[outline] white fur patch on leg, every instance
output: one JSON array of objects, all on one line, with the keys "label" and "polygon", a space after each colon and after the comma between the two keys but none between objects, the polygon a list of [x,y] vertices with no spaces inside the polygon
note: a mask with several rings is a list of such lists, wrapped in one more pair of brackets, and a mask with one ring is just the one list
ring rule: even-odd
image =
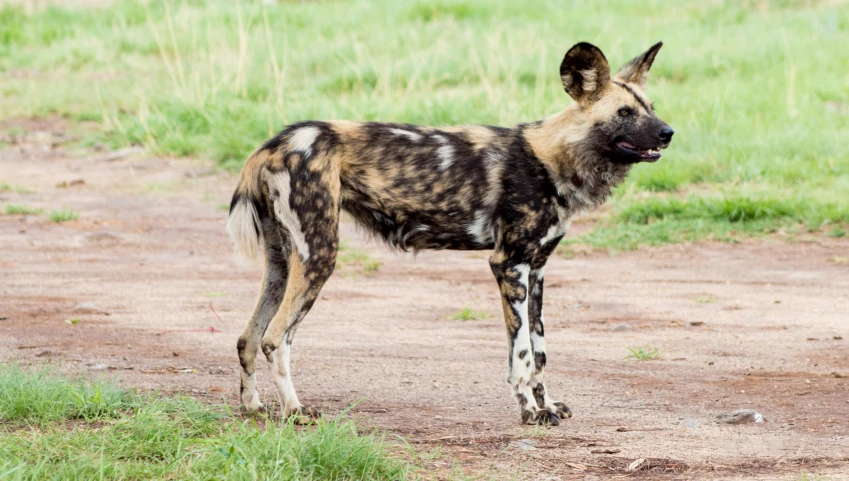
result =
[{"label": "white fur patch on leg", "polygon": [[536,411],[538,407],[534,397],[531,382],[535,366],[530,335],[529,320],[529,280],[530,266],[526,264],[521,264],[514,267],[519,273],[519,284],[525,288],[526,293],[523,299],[512,304],[514,310],[519,319],[519,328],[513,340],[511,364],[512,368],[509,380],[515,394],[522,394],[527,402],[526,409]]},{"label": "white fur patch on leg", "polygon": [[269,189],[273,194],[275,191],[277,195],[273,203],[275,216],[288,231],[294,245],[304,263],[310,256],[309,246],[302,231],[300,220],[297,214],[292,208],[289,201],[291,192],[291,181],[289,173],[285,171],[272,174],[267,174],[267,181]]},{"label": "white fur patch on leg", "polygon": [[259,410],[263,407],[258,394],[256,386],[256,372],[248,376],[242,369],[240,373],[242,384],[245,387],[241,394],[241,401],[247,411],[251,412]]},{"label": "white fur patch on leg", "polygon": [[284,342],[273,352],[272,371],[273,379],[279,395],[284,417],[292,414],[300,408],[301,404],[297,397],[291,377],[290,360],[291,345]]},{"label": "white fur patch on leg", "polygon": [[312,126],[308,126],[297,129],[292,135],[288,143],[288,146],[291,151],[295,151],[303,153],[305,157],[309,157],[312,152],[312,146],[318,136],[321,132],[317,127]]},{"label": "white fur patch on leg", "polygon": [[[554,405],[554,401],[550,398],[544,382],[544,366],[538,372],[534,362],[534,370],[531,376],[530,386],[536,386],[542,383],[544,394],[543,405],[538,407],[548,409],[554,412],[558,409]],[[530,337],[535,360],[537,354],[546,354],[545,338],[535,332],[531,332]],[[543,269],[539,269],[535,275],[539,280],[535,289],[538,289],[538,285],[543,281]],[[544,318],[542,305],[540,308],[540,324],[544,326]]]},{"label": "white fur patch on leg", "polygon": [[227,229],[231,240],[234,246],[234,253],[239,260],[246,261],[256,259],[258,255],[261,239],[257,232],[259,225],[258,215],[253,203],[249,199],[242,197],[233,208],[229,215],[227,223]]}]

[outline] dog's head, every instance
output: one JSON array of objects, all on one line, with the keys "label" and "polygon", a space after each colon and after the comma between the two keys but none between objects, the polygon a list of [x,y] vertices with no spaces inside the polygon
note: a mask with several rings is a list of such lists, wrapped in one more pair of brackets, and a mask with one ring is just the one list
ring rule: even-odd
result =
[{"label": "dog's head", "polygon": [[623,164],[631,164],[643,161],[652,162],[662,157],[660,151],[670,144],[674,130],[655,115],[653,105],[643,91],[653,62],[663,43],[658,43],[626,64],[612,77],[608,62],[600,49],[588,43],[578,43],[567,52],[560,66],[560,73],[565,90],[576,102],[585,123],[590,129],[584,140],[592,150],[611,162]]}]

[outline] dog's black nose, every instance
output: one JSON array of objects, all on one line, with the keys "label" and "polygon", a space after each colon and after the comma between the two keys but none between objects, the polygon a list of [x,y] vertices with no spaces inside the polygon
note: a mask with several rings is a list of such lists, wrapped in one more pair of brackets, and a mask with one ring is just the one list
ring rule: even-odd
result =
[{"label": "dog's black nose", "polygon": [[658,137],[665,143],[669,143],[675,131],[669,126],[663,126],[658,132]]}]

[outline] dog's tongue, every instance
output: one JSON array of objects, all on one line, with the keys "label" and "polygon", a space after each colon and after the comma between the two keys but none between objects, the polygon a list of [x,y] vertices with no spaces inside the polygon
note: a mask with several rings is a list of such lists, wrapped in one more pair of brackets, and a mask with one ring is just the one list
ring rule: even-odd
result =
[{"label": "dog's tongue", "polygon": [[633,150],[637,150],[637,148],[631,144],[623,141],[619,143],[621,144],[620,145],[626,148]]}]

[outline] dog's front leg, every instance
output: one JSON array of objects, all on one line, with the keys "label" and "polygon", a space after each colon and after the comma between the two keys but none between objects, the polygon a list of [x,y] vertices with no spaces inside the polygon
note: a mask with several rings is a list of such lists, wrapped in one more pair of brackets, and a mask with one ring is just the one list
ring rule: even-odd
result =
[{"label": "dog's front leg", "polygon": [[508,381],[520,406],[522,423],[559,425],[559,416],[552,411],[539,406],[535,397],[532,382],[535,370],[534,356],[529,322],[530,276],[531,267],[529,263],[511,259],[502,252],[496,251],[490,260],[490,266],[500,287],[508,337],[509,352],[508,359]]},{"label": "dog's front leg", "polygon": [[547,360],[544,333],[543,298],[544,270],[541,266],[539,269],[531,270],[529,278],[530,287],[529,314],[530,338],[533,349],[534,369],[530,382],[537,405],[553,413],[562,419],[572,416],[571,410],[563,403],[552,401],[547,392],[544,381],[544,371]]}]

